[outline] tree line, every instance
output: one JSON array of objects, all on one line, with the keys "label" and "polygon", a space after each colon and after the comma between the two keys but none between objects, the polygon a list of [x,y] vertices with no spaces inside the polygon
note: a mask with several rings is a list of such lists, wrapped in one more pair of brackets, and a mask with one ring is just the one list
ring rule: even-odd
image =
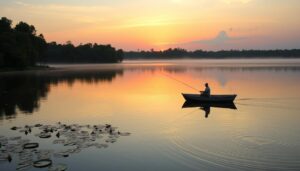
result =
[{"label": "tree line", "polygon": [[69,41],[65,44],[58,44],[55,42],[48,43],[47,51],[44,57],[42,62],[49,63],[117,63],[122,62],[123,58],[123,50],[119,49],[117,50],[113,47],[110,45],[103,45],[87,43],[88,44],[81,44],[77,46],[75,46]]},{"label": "tree line", "polygon": [[21,21],[12,28],[12,20],[5,17],[0,18],[0,69],[7,68],[25,69],[29,67],[36,67],[39,62],[67,63],[115,63],[123,61],[123,52],[120,48],[119,51],[110,45],[103,45],[87,43],[88,44],[81,44],[75,47],[70,41],[65,44],[58,44],[55,42],[47,43],[42,33],[37,36],[37,32],[34,26]]},{"label": "tree line", "polygon": [[169,49],[161,51],[156,51],[152,49],[148,51],[133,51],[125,52],[124,58],[127,59],[178,59],[183,58],[208,59],[212,58],[213,59],[236,58],[272,58],[276,57],[281,58],[279,57],[292,58],[296,58],[300,57],[300,49],[282,50],[232,50],[210,51],[198,50],[192,51],[188,51],[184,49],[180,48],[169,48]]}]

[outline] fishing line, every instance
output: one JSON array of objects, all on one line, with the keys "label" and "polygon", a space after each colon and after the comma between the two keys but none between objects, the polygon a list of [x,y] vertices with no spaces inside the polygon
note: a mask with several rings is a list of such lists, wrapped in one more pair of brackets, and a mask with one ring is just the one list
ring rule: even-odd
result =
[{"label": "fishing line", "polygon": [[169,78],[182,84],[198,92],[201,90],[198,90],[198,89],[194,87],[189,85],[189,84],[186,83],[171,76],[166,74],[160,73],[160,74]]}]

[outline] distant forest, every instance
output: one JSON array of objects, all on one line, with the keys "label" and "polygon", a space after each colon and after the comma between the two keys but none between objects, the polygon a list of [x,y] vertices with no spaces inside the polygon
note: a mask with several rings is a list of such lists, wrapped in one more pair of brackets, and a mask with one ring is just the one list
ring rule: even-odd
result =
[{"label": "distant forest", "polygon": [[299,58],[300,56],[300,49],[284,50],[233,50],[211,51],[204,51],[202,50],[188,51],[184,49],[180,48],[169,48],[169,49],[162,51],[156,51],[152,50],[148,51],[133,51],[125,52],[124,58],[127,59],[179,59],[184,58],[207,59],[216,59],[237,58],[291,58]]},{"label": "distant forest", "polygon": [[42,34],[37,35],[37,32],[34,26],[21,21],[12,28],[12,20],[5,17],[0,18],[0,69],[24,69],[34,67],[36,67],[38,62],[65,63],[115,63],[123,61],[123,50],[117,50],[110,45],[101,45],[88,43],[86,44],[75,46],[70,42],[68,42],[65,44],[58,44],[54,42],[47,43]]},{"label": "distant forest", "polygon": [[65,44],[58,44],[55,42],[48,43],[47,49],[44,57],[43,57],[41,62],[48,63],[117,63],[122,62],[123,58],[123,52],[121,49],[117,50],[113,47],[110,45],[101,45],[88,43],[86,44],[81,44],[77,46],[74,46],[70,41]]}]

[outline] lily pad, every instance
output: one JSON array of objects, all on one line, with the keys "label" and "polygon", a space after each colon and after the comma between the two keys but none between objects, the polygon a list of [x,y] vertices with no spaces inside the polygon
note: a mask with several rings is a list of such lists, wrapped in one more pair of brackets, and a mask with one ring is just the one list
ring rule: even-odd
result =
[{"label": "lily pad", "polygon": [[51,137],[51,133],[42,133],[38,136],[41,138],[50,138]]},{"label": "lily pad", "polygon": [[52,165],[52,160],[48,159],[41,159],[43,160],[38,160],[34,162],[33,161],[33,166],[37,168],[42,168],[47,167]]},{"label": "lily pad", "polygon": [[39,147],[39,144],[37,143],[27,143],[23,145],[23,148],[26,149],[31,149]]}]

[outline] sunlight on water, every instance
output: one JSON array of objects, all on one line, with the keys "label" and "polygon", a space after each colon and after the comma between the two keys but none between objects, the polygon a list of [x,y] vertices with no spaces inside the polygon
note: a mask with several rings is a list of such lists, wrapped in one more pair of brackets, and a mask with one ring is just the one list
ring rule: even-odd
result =
[{"label": "sunlight on water", "polygon": [[[107,143],[110,147],[97,149],[97,145],[84,149],[77,153],[61,158],[50,156],[53,163],[60,163],[66,165],[72,171],[83,170],[88,166],[90,170],[201,170],[300,170],[300,129],[299,125],[300,95],[299,89],[300,83],[300,60],[294,60],[232,60],[179,60],[177,61],[127,61],[123,64],[87,65],[55,65],[56,69],[48,71],[38,71],[7,73],[0,73],[0,135],[1,149],[5,148],[3,144],[5,138],[20,136],[33,142],[38,142],[40,150],[44,149],[57,151],[65,146],[60,147],[52,142],[56,139],[60,139],[54,136],[49,139],[40,139],[33,134],[38,133],[36,128],[32,133],[26,135],[18,130],[11,130],[12,126],[23,127],[37,124],[50,125],[55,125],[59,122],[67,124],[90,125],[100,125],[111,124],[121,131],[130,132],[130,136],[120,138],[114,143]],[[213,94],[238,94],[234,104],[229,106],[204,106],[185,104],[181,93],[198,93],[181,82],[185,83],[199,90],[204,89],[204,83],[209,82]],[[0,170],[16,170],[18,162],[17,156],[13,154],[11,164],[0,155]],[[46,170],[32,167],[29,170]]]}]

